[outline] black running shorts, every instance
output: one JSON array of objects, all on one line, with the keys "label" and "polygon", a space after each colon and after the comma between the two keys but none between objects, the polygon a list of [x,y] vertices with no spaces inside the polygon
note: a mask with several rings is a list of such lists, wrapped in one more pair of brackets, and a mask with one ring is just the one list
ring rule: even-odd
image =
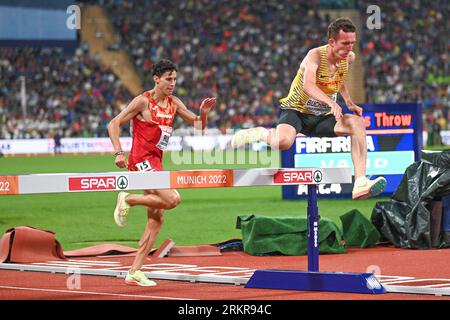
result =
[{"label": "black running shorts", "polygon": [[333,114],[317,116],[304,113],[298,111],[293,109],[283,109],[278,124],[288,124],[294,127],[297,131],[297,133],[301,133],[307,136],[320,137],[335,137],[337,136],[334,130],[336,120]]}]

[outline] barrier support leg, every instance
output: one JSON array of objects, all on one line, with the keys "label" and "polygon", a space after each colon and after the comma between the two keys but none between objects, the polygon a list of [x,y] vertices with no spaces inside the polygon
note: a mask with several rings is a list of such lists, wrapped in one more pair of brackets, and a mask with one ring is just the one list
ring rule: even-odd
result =
[{"label": "barrier support leg", "polygon": [[318,272],[319,270],[319,218],[317,202],[317,185],[308,185],[308,204],[307,209],[308,231],[308,271],[313,272]]},{"label": "barrier support leg", "polygon": [[317,203],[317,185],[308,185],[308,206],[307,210],[308,224],[308,272],[292,270],[256,270],[244,288],[280,289],[293,290],[342,292],[358,293],[377,294],[386,293],[385,289],[374,275],[370,273],[352,273],[330,272],[319,272],[319,217]]}]

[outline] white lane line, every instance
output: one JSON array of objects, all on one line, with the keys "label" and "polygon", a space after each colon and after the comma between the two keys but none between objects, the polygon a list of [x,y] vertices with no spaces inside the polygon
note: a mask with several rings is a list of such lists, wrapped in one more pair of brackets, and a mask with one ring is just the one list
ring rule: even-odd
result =
[{"label": "white lane line", "polygon": [[382,282],[382,284],[386,284],[390,285],[399,284],[411,283],[420,282],[446,282],[448,285],[448,283],[450,280],[450,279],[432,278],[422,278],[420,279],[412,279],[402,280],[390,281]]},{"label": "white lane line", "polygon": [[450,289],[450,283],[440,283],[442,284],[426,285],[425,285],[421,287],[434,288],[438,288],[443,287],[445,289]]},{"label": "white lane line", "polygon": [[[164,271],[168,270],[172,270],[197,268],[198,267],[197,265],[179,264],[144,264],[141,269],[142,270],[148,271],[149,270],[156,271],[160,270]],[[123,266],[107,268],[110,270],[117,270],[126,269],[131,267],[131,265],[127,266]]]},{"label": "white lane line", "polygon": [[71,268],[76,268],[74,267],[83,268],[91,268],[91,266],[89,265],[70,264],[65,264],[47,263],[33,263],[33,265],[39,266],[43,266],[43,267],[47,266],[52,267],[59,267],[64,268],[62,267]]},{"label": "white lane line", "polygon": [[[411,279],[415,279],[415,277],[400,276],[396,276],[382,275],[375,274],[375,277],[379,278],[380,281],[391,281],[402,280]],[[384,279],[386,280],[383,280]]]},{"label": "white lane line", "polygon": [[114,293],[96,292],[85,291],[73,290],[62,290],[50,289],[32,288],[22,287],[4,286],[0,286],[0,289],[24,290],[32,291],[49,292],[63,293],[80,294],[93,295],[114,296],[125,297],[129,298],[133,297],[134,298],[152,298],[156,299],[179,300],[197,300],[190,298],[180,298],[161,296],[136,295],[130,294],[120,294]]},{"label": "white lane line", "polygon": [[106,261],[90,260],[83,260],[73,259],[69,259],[68,261],[72,262],[76,262],[93,263],[110,264],[120,264],[120,262],[116,261]]},{"label": "white lane line", "polygon": [[120,265],[121,263],[117,261],[106,261],[88,260],[68,259],[66,260],[50,260],[45,262],[48,263],[71,263],[83,263],[87,264],[94,263],[108,265],[112,264],[115,265],[119,264]]},{"label": "white lane line", "polygon": [[32,264],[37,265],[69,265],[78,266],[76,265],[85,266],[104,266],[106,267],[117,266],[117,264],[113,265],[109,264],[93,263],[74,262],[68,262],[70,261],[64,262],[66,261],[53,262],[47,261],[49,262],[37,262]]}]

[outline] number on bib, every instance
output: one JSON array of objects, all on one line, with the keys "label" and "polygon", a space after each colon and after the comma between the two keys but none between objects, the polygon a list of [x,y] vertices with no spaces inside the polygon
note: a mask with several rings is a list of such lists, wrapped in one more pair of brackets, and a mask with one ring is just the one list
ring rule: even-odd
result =
[{"label": "number on bib", "polygon": [[151,166],[149,161],[147,160],[144,161],[136,164],[137,169],[140,171],[153,171],[152,167]]}]

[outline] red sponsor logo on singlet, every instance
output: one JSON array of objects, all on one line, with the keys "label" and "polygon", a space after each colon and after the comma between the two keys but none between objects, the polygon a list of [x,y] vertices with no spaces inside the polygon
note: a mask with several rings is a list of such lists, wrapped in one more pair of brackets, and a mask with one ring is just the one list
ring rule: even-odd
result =
[{"label": "red sponsor logo on singlet", "polygon": [[339,84],[344,81],[340,80],[335,80],[326,82],[324,81],[317,80],[316,83],[318,85],[323,86],[334,85]]}]

